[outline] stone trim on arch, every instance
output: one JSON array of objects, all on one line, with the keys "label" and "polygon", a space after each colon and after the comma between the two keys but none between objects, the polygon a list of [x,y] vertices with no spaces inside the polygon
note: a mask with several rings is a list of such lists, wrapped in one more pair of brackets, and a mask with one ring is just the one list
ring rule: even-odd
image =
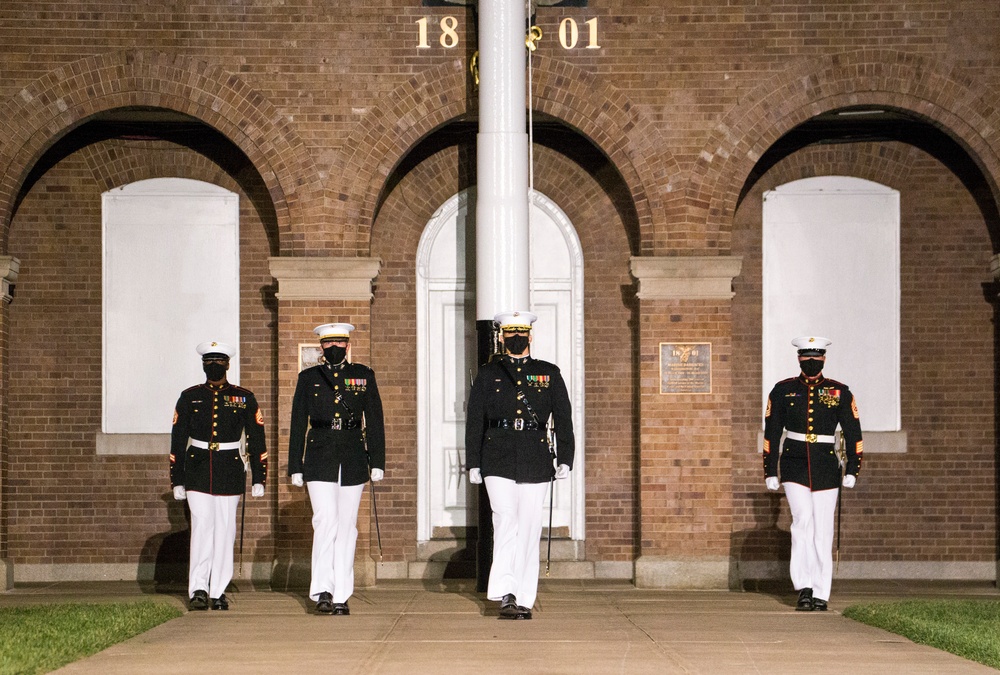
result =
[{"label": "stone trim on arch", "polygon": [[[537,60],[533,73],[535,94],[534,109],[562,120],[592,140],[607,155],[624,178],[638,214],[640,234],[640,254],[653,252],[656,225],[681,212],[680,170],[674,157],[662,151],[659,131],[621,91],[591,73],[559,60]],[[343,245],[345,255],[367,255],[370,248],[370,229],[380,190],[394,167],[421,138],[451,120],[475,112],[476,100],[470,102],[468,76],[464,60],[456,59],[419,73],[385,97],[380,104],[365,117],[345,143],[337,176],[330,181],[340,180],[343,190],[333,196],[337,205],[331,218],[349,224]],[[682,247],[690,246],[690,242],[681,242]]]},{"label": "stone trim on arch", "polygon": [[1000,97],[964,71],[929,58],[892,50],[866,49],[796,62],[759,85],[715,126],[699,156],[688,189],[683,219],[692,225],[705,227],[723,248],[729,248],[731,223],[743,183],[764,152],[786,132],[816,115],[841,107],[859,105],[886,106],[910,111],[954,136],[980,165],[997,191],[1000,175]]},{"label": "stone trim on arch", "polygon": [[292,222],[324,220],[325,212],[321,185],[313,161],[290,123],[259,92],[237,76],[209,62],[186,56],[144,51],[119,51],[81,59],[46,73],[0,105],[0,235],[5,247],[15,199],[24,179],[48,147],[95,114],[123,107],[144,106],[167,109],[190,115],[220,131],[246,154],[266,184],[277,215],[282,250],[295,251]]}]

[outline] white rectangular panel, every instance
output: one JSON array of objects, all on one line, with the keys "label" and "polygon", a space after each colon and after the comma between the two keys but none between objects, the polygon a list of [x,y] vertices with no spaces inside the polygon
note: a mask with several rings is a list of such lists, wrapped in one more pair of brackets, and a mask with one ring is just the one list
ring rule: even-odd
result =
[{"label": "white rectangular panel", "polygon": [[824,374],[849,385],[859,401],[863,429],[875,431],[900,430],[899,329],[899,193],[884,188],[876,191],[836,191],[797,193],[769,192],[765,195],[763,245],[763,401],[776,381],[799,374],[796,352],[789,341],[798,336],[816,335],[832,339]]},{"label": "white rectangular panel", "polygon": [[[131,195],[108,193],[104,197],[103,358],[104,433],[169,433],[174,406],[181,390],[206,380],[195,347],[200,341],[217,340],[239,346],[239,271],[238,198],[235,194]],[[231,361],[229,381],[239,382],[239,355]]]}]

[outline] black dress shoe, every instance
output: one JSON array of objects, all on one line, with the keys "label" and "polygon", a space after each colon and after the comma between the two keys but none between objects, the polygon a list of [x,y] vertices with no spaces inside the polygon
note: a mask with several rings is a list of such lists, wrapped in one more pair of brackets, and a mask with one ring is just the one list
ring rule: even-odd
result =
[{"label": "black dress shoe", "polygon": [[189,600],[189,610],[199,611],[208,609],[209,604],[209,600],[207,592],[203,590],[196,590]]},{"label": "black dress shoe", "polygon": [[813,610],[816,611],[827,611],[828,605],[826,600],[818,599],[814,598],[812,602]]},{"label": "black dress shoe", "polygon": [[350,614],[348,603],[346,601],[342,603],[334,603],[332,607],[332,614],[335,615],[341,615],[341,616]]},{"label": "black dress shoe", "polygon": [[318,600],[316,604],[316,612],[319,614],[329,614],[333,613],[332,593],[327,592],[320,592]]},{"label": "black dress shoe", "polygon": [[517,613],[514,619],[519,620],[528,620],[532,619],[532,609],[522,606],[516,606]]},{"label": "black dress shoe", "polygon": [[516,619],[519,611],[516,601],[516,597],[512,594],[505,594],[502,599],[499,610],[499,619]]},{"label": "black dress shoe", "polygon": [[215,598],[211,599],[211,606],[212,610],[229,610],[229,604],[225,594],[221,594],[219,598]]},{"label": "black dress shoe", "polygon": [[796,606],[796,611],[813,611],[813,593],[811,588],[805,588],[800,590]]}]

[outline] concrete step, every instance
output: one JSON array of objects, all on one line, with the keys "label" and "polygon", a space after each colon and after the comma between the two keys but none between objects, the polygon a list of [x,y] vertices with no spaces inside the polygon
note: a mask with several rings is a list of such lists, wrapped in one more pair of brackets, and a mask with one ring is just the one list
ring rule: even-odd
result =
[{"label": "concrete step", "polygon": [[[463,538],[438,538],[418,543],[416,560],[406,563],[406,579],[437,579],[476,578],[476,540],[467,540]],[[565,538],[554,538],[552,542],[549,578],[564,579],[595,579],[595,564],[585,560],[585,541],[576,541]],[[543,574],[547,552],[547,541],[543,538],[540,543],[540,558]],[[398,574],[403,570],[396,570],[391,574]]]},{"label": "concrete step", "polygon": [[[438,580],[463,578],[468,579],[474,579],[476,575],[476,567],[475,560],[451,562],[427,561],[416,561],[408,563],[407,578],[412,579],[425,579]],[[595,566],[593,562],[585,561],[552,561],[547,578],[545,574],[545,564],[544,559],[541,564],[540,573],[540,578],[559,579],[596,579]]]},{"label": "concrete step", "polygon": [[[461,539],[434,539],[424,542],[418,542],[416,562],[455,562],[463,560],[475,560],[476,541]],[[585,541],[552,538],[551,557],[552,561],[571,562],[585,561]],[[544,537],[540,543],[540,560],[545,561],[547,550],[547,542]]]}]

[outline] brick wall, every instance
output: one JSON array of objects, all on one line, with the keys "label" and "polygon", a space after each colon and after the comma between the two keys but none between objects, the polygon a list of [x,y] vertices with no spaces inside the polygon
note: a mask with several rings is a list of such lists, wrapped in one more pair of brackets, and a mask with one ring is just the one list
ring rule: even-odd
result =
[{"label": "brick wall", "polygon": [[[470,108],[475,97],[464,63],[472,48],[472,11],[460,7],[426,8],[415,0],[385,0],[364,5],[317,4],[308,0],[243,5],[182,3],[122,6],[111,2],[79,2],[68,12],[62,4],[21,0],[0,8],[0,41],[5,65],[0,88],[11,144],[3,150],[13,158],[11,172],[0,185],[0,206],[10,207],[18,183],[55,132],[71,128],[91,114],[123,105],[165,106],[200,117],[227,135],[253,159],[276,203],[285,252],[338,250],[351,254],[366,253],[368,228],[383,178],[422,136]],[[962,125],[994,126],[1000,111],[979,101],[983,88],[996,86],[999,18],[981,5],[954,0],[929,1],[917,4],[875,3],[860,11],[853,3],[714,3],[665,6],[661,3],[540,9],[537,20],[546,35],[535,58],[538,109],[564,120],[590,137],[611,157],[629,185],[644,228],[643,251],[661,253],[682,248],[727,248],[729,224],[743,177],[763,150],[789,128],[824,107],[879,101],[911,108],[961,135],[994,173],[1000,173],[987,140]],[[566,18],[598,17],[600,50],[561,48],[557,40],[559,22]],[[433,27],[447,15],[456,16],[459,47],[446,50],[432,35],[427,49],[417,49],[417,21],[424,16]]]},{"label": "brick wall", "polygon": [[[536,145],[536,187],[559,203],[576,227],[584,249],[587,382],[587,553],[594,560],[629,561],[641,552],[723,555],[729,538],[746,556],[768,559],[782,540],[783,505],[760,490],[759,458],[750,451],[759,421],[759,226],[761,189],[801,176],[836,172],[872,178],[902,191],[904,426],[910,432],[908,455],[871,457],[848,509],[857,559],[985,560],[995,555],[993,365],[992,346],[991,310],[980,293],[992,248],[984,218],[960,181],[925,154],[897,143],[802,150],[778,165],[739,203],[745,178],[766,149],[796,124],[836,106],[867,104],[903,108],[953,135],[997,185],[1000,174],[1000,100],[1000,16],[988,3],[948,0],[867,3],[775,2],[679,3],[590,1],[587,8],[539,8],[537,21],[546,35],[534,57],[535,109],[573,134],[568,141]],[[139,3],[16,0],[0,5],[0,227],[5,251],[22,261],[17,296],[10,310],[4,445],[0,446],[0,553],[18,562],[131,562],[184,522],[166,495],[165,460],[93,455],[93,436],[100,422],[100,192],[145,177],[176,175],[214,182],[241,194],[242,373],[262,403],[275,456],[267,499],[253,503],[247,517],[254,561],[290,560],[308,550],[308,505],[284,484],[283,461],[297,344],[338,311],[348,315],[371,345],[362,350],[378,372],[387,407],[389,445],[382,517],[387,559],[409,560],[415,549],[413,257],[422,226],[444,200],[475,181],[468,142],[413,159],[412,151],[450,121],[474,119],[478,103],[466,66],[474,47],[472,11],[461,7],[422,7],[419,0],[347,2]],[[170,143],[108,141],[73,151],[22,194],[23,183],[56,141],[104,111],[139,105],[191,114],[229,140],[233,147],[212,158]],[[733,304],[639,305],[627,270],[629,255],[727,255],[745,257]],[[266,259],[278,255],[382,257],[374,304],[278,303]],[[721,373],[731,352],[734,382],[710,401],[662,399],[651,387],[652,347],[666,336],[713,341]],[[557,36],[564,17],[597,18],[599,50],[560,48]],[[439,21],[455,15],[460,46],[447,50],[437,42]],[[417,50],[417,22],[428,17],[429,49]],[[235,172],[227,160],[240,152],[248,161]],[[575,148],[585,145],[603,160],[592,162]],[[731,415],[733,453],[722,431]],[[900,513],[927,514],[897,526]],[[732,497],[719,487],[732,472]],[[959,443],[963,455],[941,455]]]},{"label": "brick wall", "polygon": [[[159,541],[186,526],[183,506],[171,500],[166,456],[96,456],[94,439],[101,428],[101,191],[153,176],[175,176],[210,181],[240,194],[241,243],[241,384],[254,391],[265,415],[268,443],[273,452],[276,426],[275,388],[276,309],[267,261],[273,242],[245,193],[215,165],[185,149],[165,142],[109,141],[88,148],[52,168],[34,187],[20,207],[9,243],[22,260],[16,301],[10,307],[11,345],[10,349],[9,434],[6,507],[12,560],[23,563],[154,563]],[[269,498],[251,501],[247,510],[245,559],[271,562],[273,551],[271,506],[274,487]],[[136,335],[136,347],[141,348],[142,333]]]},{"label": "brick wall", "polygon": [[[0,384],[0,449],[0,505],[5,504],[6,495],[4,487],[8,484],[9,472],[9,407],[8,403],[9,391],[9,320],[8,301],[0,298],[0,357]],[[9,556],[9,520],[8,509],[0,507],[0,560],[6,560]]]},{"label": "brick wall", "polygon": [[[730,474],[732,463],[730,437],[730,374],[731,346],[728,339],[731,329],[728,302],[688,300],[643,300],[641,311],[641,468],[642,556],[664,556],[674,560],[693,560],[702,557],[720,558],[728,555],[732,512]],[[660,348],[661,343],[711,343],[711,392],[702,394],[662,394],[660,390]]]}]

